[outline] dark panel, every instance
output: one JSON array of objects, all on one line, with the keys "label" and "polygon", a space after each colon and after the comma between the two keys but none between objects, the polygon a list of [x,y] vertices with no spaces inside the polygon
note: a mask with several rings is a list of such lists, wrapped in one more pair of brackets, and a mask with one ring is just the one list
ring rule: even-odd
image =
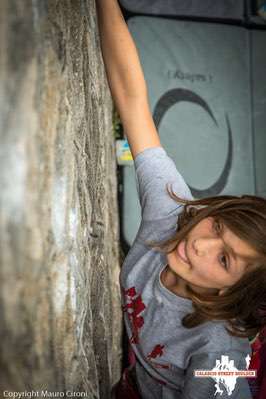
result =
[{"label": "dark panel", "polygon": [[252,58],[252,74],[253,108],[253,121],[255,145],[255,159],[256,181],[256,190],[259,195],[266,196],[266,54],[265,50],[266,46],[266,31],[251,31],[251,40],[252,46],[251,50]]},{"label": "dark panel", "polygon": [[[211,195],[254,193],[254,170],[250,107],[250,73],[248,32],[245,28],[211,23],[188,22],[142,16],[128,19],[128,25],[137,47],[148,88],[150,106],[163,146],[175,162],[180,172],[189,186],[194,197],[199,198]],[[131,243],[136,233],[140,220],[140,212],[135,185],[134,167],[128,165],[124,170],[124,194],[123,213],[124,232],[127,242]]]},{"label": "dark panel", "polygon": [[196,0],[178,0],[180,1],[172,0],[156,0],[152,1],[146,0],[120,0],[121,5],[129,11],[137,13],[146,13],[156,15],[166,15],[179,16],[213,18],[215,18],[242,20],[244,13],[244,0],[206,0],[202,1]]}]

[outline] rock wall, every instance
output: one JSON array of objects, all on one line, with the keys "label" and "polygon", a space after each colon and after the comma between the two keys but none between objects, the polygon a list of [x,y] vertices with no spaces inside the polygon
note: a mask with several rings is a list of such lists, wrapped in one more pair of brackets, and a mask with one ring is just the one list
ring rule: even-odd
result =
[{"label": "rock wall", "polygon": [[102,61],[94,0],[1,0],[0,11],[0,232],[1,239],[0,250],[0,343],[0,391],[39,391],[60,392],[72,391],[76,397],[97,398],[109,398],[111,387],[119,378],[121,365],[121,335],[122,325],[119,282],[119,235],[115,149],[112,131],[112,102]]}]

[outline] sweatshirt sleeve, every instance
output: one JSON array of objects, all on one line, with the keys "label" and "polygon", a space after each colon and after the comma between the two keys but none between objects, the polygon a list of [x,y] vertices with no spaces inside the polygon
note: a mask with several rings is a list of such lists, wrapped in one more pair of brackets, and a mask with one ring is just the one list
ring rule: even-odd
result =
[{"label": "sweatshirt sleeve", "polygon": [[151,148],[148,148],[141,152],[136,156],[134,161],[136,176],[136,184],[141,207],[142,219],[145,220],[158,220],[167,217],[178,208],[182,205],[179,204],[169,196],[166,187],[167,183],[173,189],[174,193],[186,199],[193,199],[189,188],[181,174],[178,171],[174,162],[167,154],[165,150],[161,147],[155,147]]},{"label": "sweatshirt sleeve", "polygon": [[235,350],[231,350],[223,353],[217,352],[192,356],[189,367],[186,372],[185,381],[182,393],[181,399],[193,399],[197,396],[197,399],[215,398],[226,399],[252,399],[252,397],[248,382],[247,377],[224,376],[208,377],[196,377],[194,374],[195,370],[201,370],[230,372],[234,372],[246,370],[246,357],[249,353],[245,353]]}]

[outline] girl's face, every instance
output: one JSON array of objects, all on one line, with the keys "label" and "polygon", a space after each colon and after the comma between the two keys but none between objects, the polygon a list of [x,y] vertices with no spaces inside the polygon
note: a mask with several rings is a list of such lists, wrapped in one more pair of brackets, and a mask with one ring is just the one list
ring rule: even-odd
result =
[{"label": "girl's face", "polygon": [[[231,231],[224,225],[218,224],[213,217],[207,217],[199,222],[188,234],[186,238],[180,242],[177,248],[167,256],[169,268],[180,277],[194,289],[198,287],[213,289],[225,289],[238,281],[244,274],[253,258],[258,256],[257,252],[246,242],[242,240]],[[222,226],[222,233],[218,232]],[[204,290],[199,291],[204,293]]]}]

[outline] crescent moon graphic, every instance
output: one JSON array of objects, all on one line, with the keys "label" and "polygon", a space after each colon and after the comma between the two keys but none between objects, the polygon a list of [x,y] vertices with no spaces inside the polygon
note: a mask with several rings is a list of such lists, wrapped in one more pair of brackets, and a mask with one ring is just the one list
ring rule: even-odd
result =
[{"label": "crescent moon graphic", "polygon": [[[156,126],[158,131],[162,119],[170,107],[182,101],[186,102],[190,102],[198,105],[204,109],[208,114],[218,128],[218,123],[206,101],[201,97],[192,91],[185,89],[178,88],[167,91],[158,101],[155,107],[153,115],[154,122]],[[226,161],[222,172],[216,181],[216,182],[206,189],[200,190],[188,185],[194,198],[201,198],[205,197],[218,195],[226,186],[231,169],[232,165],[233,143],[232,136],[232,132],[228,115],[225,114],[226,121],[228,134],[228,147]]]}]

